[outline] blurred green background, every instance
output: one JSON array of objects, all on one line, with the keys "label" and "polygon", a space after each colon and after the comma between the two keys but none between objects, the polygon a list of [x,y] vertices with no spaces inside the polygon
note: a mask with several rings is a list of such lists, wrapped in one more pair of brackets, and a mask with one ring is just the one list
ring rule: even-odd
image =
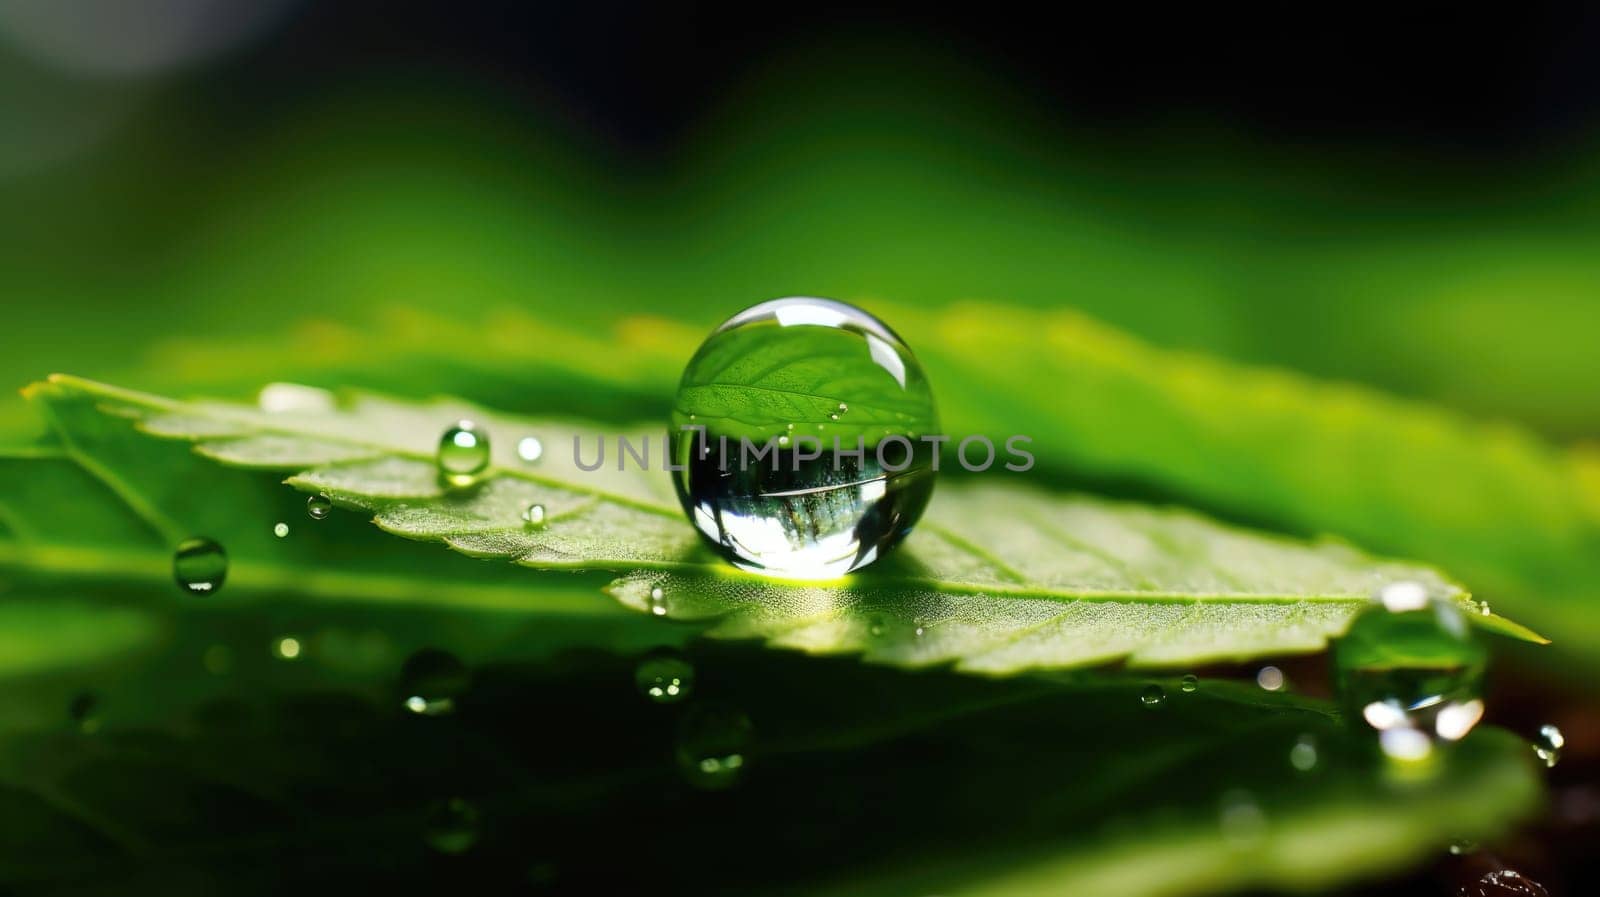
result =
[{"label": "blurred green background", "polygon": [[229,372],[162,368],[162,346],[249,339],[274,344],[289,377],[317,346],[292,334],[308,318],[362,327],[393,308],[433,310],[472,324],[493,309],[521,308],[579,325],[646,313],[708,326],[750,302],[795,292],[926,307],[967,299],[1080,309],[1158,344],[1285,366],[1526,423],[1565,442],[1599,431],[1600,151],[1593,136],[1596,31],[1592,17],[1538,10],[1514,23],[1390,23],[1347,10],[1309,24],[1192,14],[1147,24],[1135,13],[1091,12],[1065,28],[1003,8],[924,17],[891,5],[861,16],[822,6],[816,15],[605,3],[589,10],[387,5],[380,16],[361,5],[143,0],[137,3],[7,4],[0,21],[0,255],[7,321],[0,375],[17,386],[57,368],[152,387],[226,385]]}]

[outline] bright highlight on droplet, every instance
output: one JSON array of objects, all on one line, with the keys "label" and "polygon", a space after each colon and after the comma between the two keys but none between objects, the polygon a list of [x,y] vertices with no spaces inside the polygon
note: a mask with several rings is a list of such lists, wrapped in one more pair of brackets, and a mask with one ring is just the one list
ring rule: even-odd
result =
[{"label": "bright highlight on droplet", "polygon": [[516,450],[519,459],[527,463],[537,462],[543,453],[542,443],[537,437],[528,436],[523,438],[517,443]]},{"label": "bright highlight on droplet", "polygon": [[1428,606],[1430,598],[1427,588],[1420,583],[1413,581],[1399,581],[1385,585],[1378,593],[1378,600],[1389,612],[1403,612],[1421,610]]},{"label": "bright highlight on droplet", "polygon": [[274,535],[278,538],[285,538],[289,532],[289,525],[285,522],[279,522],[274,525],[273,530]]},{"label": "bright highlight on droplet", "polygon": [[658,586],[651,589],[649,595],[649,611],[652,615],[659,616],[665,616],[668,612],[664,589]]},{"label": "bright highlight on droplet", "polygon": [[1165,690],[1159,685],[1155,684],[1149,684],[1140,691],[1140,701],[1143,706],[1153,709],[1163,704],[1166,698]]},{"label": "bright highlight on droplet", "polygon": [[1183,692],[1188,693],[1192,693],[1198,690],[1200,682],[1199,677],[1193,674],[1185,674],[1180,681],[1180,687]]},{"label": "bright highlight on droplet", "polygon": [[294,660],[300,658],[302,651],[302,645],[298,637],[286,636],[279,639],[274,643],[273,652],[276,657],[283,660]]},{"label": "bright highlight on droplet", "polygon": [[527,506],[524,510],[522,517],[525,523],[530,526],[535,527],[542,526],[546,520],[546,510],[543,504],[535,503]]}]

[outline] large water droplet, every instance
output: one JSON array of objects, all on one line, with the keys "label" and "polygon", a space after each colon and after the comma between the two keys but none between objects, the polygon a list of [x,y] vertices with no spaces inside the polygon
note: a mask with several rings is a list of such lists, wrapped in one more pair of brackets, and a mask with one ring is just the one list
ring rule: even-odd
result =
[{"label": "large water droplet", "polygon": [[441,853],[452,855],[463,853],[472,847],[477,841],[479,832],[479,813],[473,805],[459,798],[452,798],[435,805],[429,814],[424,831],[424,841],[433,849]]},{"label": "large water droplet", "polygon": [[909,349],[886,325],[856,307],[826,299],[790,298],[761,303],[725,321],[703,344],[685,369],[680,385],[671,430],[675,486],[692,523],[729,561],[744,569],[809,580],[836,577],[878,559],[902,540],[922,513],[934,488],[935,444],[883,432],[892,424],[895,432],[939,432],[930,384]]},{"label": "large water droplet", "polygon": [[402,665],[400,673],[400,688],[403,706],[412,713],[430,716],[447,714],[454,710],[456,700],[466,691],[470,681],[470,671],[454,654],[439,649],[427,648],[415,652]]},{"label": "large water droplet", "polygon": [[1559,761],[1561,753],[1565,745],[1565,736],[1557,726],[1550,724],[1545,724],[1540,727],[1533,745],[1533,750],[1540,760],[1544,762],[1547,768],[1553,768]]},{"label": "large water droplet", "polygon": [[1139,696],[1142,705],[1149,708],[1155,708],[1161,706],[1167,697],[1164,690],[1159,684],[1149,684],[1142,689]]},{"label": "large water droplet", "polygon": [[1461,888],[1457,893],[1462,897],[1549,897],[1548,891],[1540,884],[1513,870],[1501,869],[1485,873],[1476,881]]},{"label": "large water droplet", "polygon": [[1335,686],[1348,719],[1363,720],[1379,733],[1380,746],[1391,759],[1410,762],[1428,759],[1436,741],[1455,741],[1465,736],[1482,716],[1484,707],[1478,696],[1486,661],[1486,651],[1473,635],[1463,614],[1449,601],[1429,598],[1418,607],[1414,601],[1390,601],[1391,586],[1380,593],[1380,601],[1357,616],[1344,636],[1335,643],[1332,653]]},{"label": "large water droplet", "polygon": [[480,431],[472,421],[462,420],[442,433],[438,447],[437,462],[441,474],[448,483],[458,486],[470,485],[477,475],[488,467],[490,456],[489,442],[487,433]]},{"label": "large water droplet", "polygon": [[174,579],[181,588],[193,594],[210,594],[220,590],[226,578],[228,563],[226,552],[220,544],[208,538],[194,537],[180,543],[174,553],[173,564]]},{"label": "large water droplet", "polygon": [[716,705],[704,705],[691,708],[678,723],[676,756],[681,771],[687,781],[700,788],[715,790],[730,787],[740,779],[745,769],[753,731],[749,718],[739,711]]},{"label": "large water droplet", "polygon": [[635,683],[641,694],[657,703],[675,703],[688,697],[692,691],[694,680],[694,670],[692,665],[675,651],[664,649],[649,654],[641,660],[635,671]]},{"label": "large water droplet", "polygon": [[322,520],[328,517],[333,507],[331,499],[324,495],[313,495],[307,498],[307,513],[312,519]]}]

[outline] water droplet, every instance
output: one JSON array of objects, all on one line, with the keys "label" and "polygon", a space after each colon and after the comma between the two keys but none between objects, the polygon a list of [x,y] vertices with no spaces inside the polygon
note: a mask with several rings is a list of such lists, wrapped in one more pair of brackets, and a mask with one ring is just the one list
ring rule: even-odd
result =
[{"label": "water droplet", "polygon": [[1550,724],[1545,724],[1540,727],[1533,745],[1533,750],[1540,760],[1544,762],[1547,768],[1551,768],[1557,765],[1562,751],[1565,745],[1565,736],[1557,726]]},{"label": "water droplet", "polygon": [[1180,682],[1180,687],[1183,692],[1190,693],[1197,691],[1200,683],[1199,677],[1193,674],[1188,674],[1183,676]]},{"label": "water droplet", "polygon": [[546,510],[544,504],[534,503],[527,506],[522,515],[524,522],[530,526],[536,527],[541,526],[545,523],[546,515]]},{"label": "water droplet", "polygon": [[1297,771],[1308,772],[1314,769],[1319,761],[1319,756],[1317,742],[1314,736],[1307,734],[1301,734],[1289,751],[1289,762]]},{"label": "water droplet", "polygon": [[651,653],[641,660],[635,671],[635,683],[641,694],[657,703],[675,703],[688,697],[692,691],[694,680],[694,670],[691,664],[675,651],[663,649]]},{"label": "water droplet", "polygon": [[1256,680],[1259,687],[1265,690],[1275,692],[1283,690],[1286,685],[1286,677],[1279,667],[1269,665],[1261,668],[1257,671]]},{"label": "water droplet", "polygon": [[868,622],[868,632],[873,637],[879,637],[883,636],[887,629],[886,621],[881,616],[873,615]]},{"label": "water droplet", "polygon": [[[735,415],[719,414],[707,425],[706,440],[716,446],[725,435],[731,450],[696,459],[697,432],[681,429],[691,415],[676,411],[672,422],[673,462],[686,468],[673,476],[677,491],[697,530],[727,559],[743,569],[802,579],[834,578],[881,558],[908,533],[925,508],[934,486],[932,444],[881,435],[877,430],[838,421],[851,404],[868,410],[890,407],[917,431],[939,431],[931,389],[920,365],[902,341],[885,325],[858,308],[826,299],[790,298],[763,303],[735,315],[713,332],[686,367],[680,386],[678,408],[693,408],[704,386],[727,379],[730,363],[772,386],[807,382],[825,361],[829,380],[856,385],[849,401],[818,407],[814,419],[794,421],[794,400],[774,398],[768,407],[755,397]],[[770,446],[772,454],[753,462],[740,441]],[[782,441],[794,425],[828,432],[831,436],[798,436]]]},{"label": "water droplet", "polygon": [[279,538],[285,538],[289,532],[289,525],[285,522],[279,522],[274,525],[273,530],[274,535]]},{"label": "water droplet", "polygon": [[489,440],[487,434],[479,430],[472,421],[462,420],[442,433],[438,447],[437,462],[441,474],[448,483],[457,486],[470,485],[478,475],[488,467],[490,456]]},{"label": "water droplet", "polygon": [[174,553],[173,566],[174,579],[180,587],[192,594],[210,594],[220,590],[226,578],[228,563],[226,552],[220,544],[208,538],[194,537],[181,542]]},{"label": "water droplet", "polygon": [[402,695],[402,705],[409,711],[418,715],[435,716],[451,713],[455,708],[456,701],[467,689],[470,683],[470,671],[455,655],[439,649],[425,648],[414,653],[403,663],[400,672],[400,691]]},{"label": "water droplet", "polygon": [[1479,850],[1479,846],[1476,841],[1469,839],[1459,839],[1449,843],[1448,850],[1452,855],[1461,856],[1472,854]]},{"label": "water droplet", "polygon": [[518,458],[524,462],[529,463],[536,462],[542,456],[543,450],[542,442],[537,437],[527,436],[518,441],[516,448]]},{"label": "water droplet", "polygon": [[925,634],[925,627],[921,625],[916,625],[913,630],[913,636],[916,638],[922,638]]},{"label": "water droplet", "polygon": [[1159,707],[1164,703],[1166,696],[1164,689],[1158,684],[1149,684],[1142,689],[1139,696],[1142,705],[1151,708]]},{"label": "water droplet", "polygon": [[679,721],[677,736],[676,756],[680,769],[687,781],[700,788],[715,790],[730,787],[740,779],[746,766],[753,731],[749,718],[739,711],[716,705],[699,705],[691,708]]},{"label": "water droplet", "polygon": [[479,833],[479,813],[473,805],[459,798],[451,798],[434,806],[427,819],[424,832],[424,839],[428,846],[441,853],[451,855],[460,854],[468,850],[476,843]]},{"label": "water droplet", "polygon": [[101,723],[99,713],[99,699],[93,694],[86,691],[75,696],[70,702],[68,708],[69,717],[78,729],[85,734],[92,734],[100,728]]},{"label": "water droplet", "polygon": [[307,500],[307,513],[313,520],[323,520],[329,516],[333,507],[332,501],[325,495],[311,495]]},{"label": "water droplet", "polygon": [[658,586],[652,588],[649,594],[649,612],[655,616],[664,616],[668,614],[668,609],[663,588]]},{"label": "water droplet", "polygon": [[295,660],[301,657],[303,652],[303,644],[297,636],[282,636],[272,644],[272,654],[279,659],[289,661]]},{"label": "water droplet", "polygon": [[779,436],[778,442],[781,448],[789,446],[791,442],[790,437],[786,434]]},{"label": "water droplet", "polygon": [[1548,891],[1540,884],[1513,870],[1507,869],[1500,869],[1485,873],[1476,881],[1461,888],[1458,893],[1462,897],[1549,897]]},{"label": "water droplet", "polygon": [[1478,694],[1486,662],[1486,651],[1475,638],[1460,610],[1449,600],[1429,599],[1418,609],[1412,601],[1383,601],[1359,614],[1345,634],[1335,642],[1332,653],[1334,685],[1348,719],[1362,719],[1379,734],[1380,748],[1393,760],[1406,763],[1425,762],[1432,754],[1435,741],[1458,741],[1474,727],[1485,711]]}]

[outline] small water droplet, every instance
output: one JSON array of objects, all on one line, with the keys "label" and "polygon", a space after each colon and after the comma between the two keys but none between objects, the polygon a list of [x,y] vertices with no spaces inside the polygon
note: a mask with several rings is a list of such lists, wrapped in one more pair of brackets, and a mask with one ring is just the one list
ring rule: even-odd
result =
[{"label": "small water droplet", "polygon": [[840,402],[837,407],[838,412],[843,413],[848,412],[848,406],[845,402]]},{"label": "small water droplet", "polygon": [[69,716],[79,731],[85,734],[92,734],[100,729],[99,700],[93,693],[84,692],[75,696],[70,702],[68,708]]},{"label": "small water droplet", "polygon": [[739,780],[746,765],[753,731],[749,717],[735,709],[714,705],[699,705],[691,708],[679,721],[677,737],[676,755],[681,772],[691,784],[704,789],[715,790],[731,787]]},{"label": "small water droplet", "polygon": [[325,413],[334,410],[337,404],[333,393],[323,389],[297,384],[280,382],[267,384],[258,394],[258,404],[261,410],[271,413]]},{"label": "small water droplet", "polygon": [[436,805],[429,814],[424,831],[424,839],[428,846],[441,853],[451,855],[460,854],[470,849],[477,842],[479,831],[479,813],[473,805],[460,798],[451,798]]},{"label": "small water droplet", "polygon": [[1164,703],[1166,696],[1164,689],[1159,685],[1151,683],[1141,690],[1139,697],[1142,705],[1152,708],[1159,707]]},{"label": "small water droplet", "polygon": [[913,636],[916,638],[920,638],[924,636],[925,632],[925,627],[921,625],[916,625],[913,631]]},{"label": "small water droplet", "polygon": [[1180,687],[1183,692],[1190,693],[1197,691],[1200,683],[1199,677],[1193,674],[1187,674],[1182,677],[1180,681]]},{"label": "small water droplet", "polygon": [[303,645],[299,638],[294,636],[282,636],[272,644],[272,654],[279,659],[289,661],[295,660],[301,657],[303,652]]},{"label": "small water droplet", "polygon": [[313,520],[323,520],[329,516],[333,507],[331,499],[324,495],[311,495],[307,500],[307,513]]},{"label": "small water droplet", "polygon": [[795,423],[788,423],[785,428],[789,431],[793,431],[795,428]]},{"label": "small water droplet", "polygon": [[449,652],[434,648],[424,648],[414,653],[403,662],[400,672],[400,691],[403,697],[402,704],[407,710],[418,715],[437,716],[451,713],[455,708],[456,701],[470,686],[470,671],[457,657]]},{"label": "small water droplet", "polygon": [[1289,762],[1297,771],[1308,772],[1314,769],[1319,761],[1319,756],[1316,738],[1309,734],[1301,734],[1289,751]]},{"label": "small water droplet", "polygon": [[778,442],[781,447],[785,447],[789,446],[791,441],[789,436],[787,434],[779,436]]},{"label": "small water droplet", "polygon": [[1547,768],[1552,768],[1558,764],[1565,743],[1565,736],[1558,727],[1552,724],[1545,724],[1540,727],[1532,746],[1535,753]]},{"label": "small water droplet", "polygon": [[655,616],[664,616],[668,613],[668,609],[663,588],[658,586],[652,588],[649,594],[649,612]]},{"label": "small water droplet", "polygon": [[873,637],[879,637],[883,636],[887,629],[886,621],[880,616],[875,615],[869,618],[868,625],[868,632]]},{"label": "small water droplet", "polygon": [[1467,855],[1475,853],[1479,850],[1479,846],[1476,841],[1469,839],[1458,839],[1449,843],[1448,850],[1452,855],[1461,856]]},{"label": "small water droplet", "polygon": [[662,649],[646,655],[635,669],[635,683],[640,693],[652,701],[658,703],[675,703],[688,697],[693,689],[694,677],[694,667],[678,653],[669,649]]},{"label": "small water droplet", "polygon": [[174,553],[173,566],[174,579],[180,587],[192,594],[210,594],[220,590],[226,578],[228,563],[226,552],[220,544],[208,538],[194,537],[181,542]]},{"label": "small water droplet", "polygon": [[289,532],[289,525],[285,522],[279,522],[274,525],[273,530],[274,535],[278,538],[285,538]]},{"label": "small water droplet", "polygon": [[488,467],[490,458],[490,447],[487,433],[480,431],[472,421],[462,420],[442,433],[437,452],[437,463],[442,476],[450,485],[461,486],[470,485],[478,475]]},{"label": "small water droplet", "polygon": [[517,443],[516,450],[518,458],[524,462],[529,463],[536,462],[542,456],[543,450],[542,442],[537,437],[528,436],[523,438]]},{"label": "small water droplet", "polygon": [[524,522],[530,526],[538,527],[544,524],[546,517],[546,510],[544,505],[539,503],[534,503],[527,506],[522,515]]},{"label": "small water droplet", "polygon": [[1286,685],[1286,678],[1283,672],[1276,666],[1268,665],[1259,669],[1256,676],[1257,685],[1264,690],[1276,692],[1284,689]]},{"label": "small water droplet", "polygon": [[1433,750],[1433,740],[1423,732],[1412,728],[1391,728],[1379,732],[1379,744],[1382,751],[1388,758],[1400,763],[1420,763],[1428,760]]},{"label": "small water droplet", "polygon": [[839,420],[840,416],[837,412],[833,413],[830,413],[830,419],[835,421]]},{"label": "small water droplet", "polygon": [[1390,612],[1404,612],[1424,609],[1431,599],[1427,587],[1416,581],[1403,580],[1389,583],[1382,587],[1376,596],[1378,601]]},{"label": "small water droplet", "polygon": [[1498,869],[1484,874],[1476,881],[1461,888],[1458,893],[1462,897],[1549,897],[1548,891],[1540,884],[1513,870],[1507,869]]}]

